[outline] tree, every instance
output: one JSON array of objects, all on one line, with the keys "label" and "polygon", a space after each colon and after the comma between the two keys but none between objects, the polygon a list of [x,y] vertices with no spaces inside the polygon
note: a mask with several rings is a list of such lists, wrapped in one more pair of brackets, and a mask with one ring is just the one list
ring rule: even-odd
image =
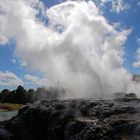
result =
[{"label": "tree", "polygon": [[32,102],[35,101],[35,90],[33,89],[29,89],[26,96],[28,102]]},{"label": "tree", "polygon": [[25,104],[26,102],[26,95],[27,91],[23,88],[25,87],[19,86],[18,86],[17,90],[15,92],[14,99],[15,97],[14,101],[15,99],[15,103]]},{"label": "tree", "polygon": [[6,89],[5,88],[2,92],[1,90],[1,97],[0,95],[1,101],[2,102],[8,102],[12,99],[12,95],[10,90]]}]

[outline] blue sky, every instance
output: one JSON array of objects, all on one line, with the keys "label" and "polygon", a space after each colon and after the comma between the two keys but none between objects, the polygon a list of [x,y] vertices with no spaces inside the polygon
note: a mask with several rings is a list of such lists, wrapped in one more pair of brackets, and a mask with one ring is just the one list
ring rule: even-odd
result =
[{"label": "blue sky", "polygon": [[[109,9],[111,9],[111,8],[109,4],[106,8],[105,6],[105,17],[111,22],[121,22],[121,24],[127,28],[132,28],[132,32],[131,33],[128,37],[128,39],[125,45],[125,56],[126,58],[124,64],[125,68],[127,68],[127,70],[134,74],[139,74],[140,72],[140,68],[137,68],[133,67],[133,63],[136,59],[136,51],[140,46],[140,44],[137,43],[137,40],[140,36],[140,27],[139,29],[140,21],[140,14],[139,16],[140,10],[140,6],[138,6],[138,1],[127,0],[124,2],[130,4],[130,8],[129,8],[125,11],[118,13],[114,12],[110,12]],[[108,8],[109,6],[110,8]]]},{"label": "blue sky", "polygon": [[[125,45],[125,57],[124,66],[130,73],[135,74],[140,74],[140,67],[135,67],[133,66],[134,60],[135,62],[137,58],[136,54],[136,50],[140,47],[140,43],[137,42],[138,38],[140,38],[140,5],[138,0],[125,0],[124,3],[124,4],[128,4],[128,7],[125,9],[119,12],[111,10],[112,8],[112,3],[110,2],[106,2],[102,7],[103,14],[107,19],[110,23],[120,23],[122,27],[130,29],[131,28],[132,29],[130,35],[129,35]],[[15,41],[10,41],[4,45],[0,45],[0,70],[1,72],[5,72],[7,71],[13,73],[24,82],[24,86],[28,88],[31,87],[35,88],[36,87],[40,86],[40,85],[33,83],[28,83],[28,82],[24,75],[28,74],[32,75],[41,79],[43,76],[43,74],[37,70],[33,71],[26,67],[26,66],[22,60],[15,54],[15,49],[16,43],[13,42]],[[61,2],[58,0],[45,0],[43,1],[47,7],[50,7],[59,3]],[[17,86],[0,85],[0,89],[7,88],[14,88]]]}]

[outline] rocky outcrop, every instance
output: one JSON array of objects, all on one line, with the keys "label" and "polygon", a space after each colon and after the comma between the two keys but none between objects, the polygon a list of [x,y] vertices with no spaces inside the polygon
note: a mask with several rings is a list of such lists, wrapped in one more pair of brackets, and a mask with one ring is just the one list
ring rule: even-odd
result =
[{"label": "rocky outcrop", "polygon": [[1,140],[140,140],[140,100],[135,97],[128,96],[124,98],[120,98],[113,100],[104,100],[84,99],[62,100],[56,100],[44,101],[36,105],[26,107],[20,110],[17,116],[8,121],[4,123],[3,128],[0,129],[0,138],[5,135],[2,134],[6,132],[6,137]]}]

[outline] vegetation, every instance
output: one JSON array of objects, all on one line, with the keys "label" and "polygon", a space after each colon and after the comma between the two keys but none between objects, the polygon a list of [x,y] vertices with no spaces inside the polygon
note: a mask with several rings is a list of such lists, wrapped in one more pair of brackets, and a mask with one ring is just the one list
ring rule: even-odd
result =
[{"label": "vegetation", "polygon": [[6,103],[21,104],[32,103],[38,100],[44,100],[58,98],[63,95],[64,95],[64,91],[62,88],[61,90],[59,89],[49,88],[47,91],[46,88],[42,87],[37,89],[38,90],[31,89],[27,90],[23,88],[25,87],[19,86],[18,86],[16,90],[11,91],[7,89],[2,90],[0,93],[0,102],[2,103]]},{"label": "vegetation", "polygon": [[29,92],[25,90],[24,87],[20,86],[17,86],[19,87],[15,90],[11,91],[7,89],[2,90],[0,94],[0,102],[5,103],[5,102],[9,103],[20,104],[25,104],[29,102],[31,102],[30,95],[31,97],[30,93],[27,93]]}]

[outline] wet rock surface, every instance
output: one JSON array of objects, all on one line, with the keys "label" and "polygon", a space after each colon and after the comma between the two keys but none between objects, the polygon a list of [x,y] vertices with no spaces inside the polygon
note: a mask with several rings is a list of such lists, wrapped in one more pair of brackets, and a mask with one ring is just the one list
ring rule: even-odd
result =
[{"label": "wet rock surface", "polygon": [[114,99],[116,100],[102,100],[86,99],[56,100],[44,101],[36,105],[29,106],[24,108],[20,110],[17,116],[8,121],[1,125],[0,132],[0,137],[3,140],[140,140],[140,100],[135,97],[127,96],[129,97]]}]

